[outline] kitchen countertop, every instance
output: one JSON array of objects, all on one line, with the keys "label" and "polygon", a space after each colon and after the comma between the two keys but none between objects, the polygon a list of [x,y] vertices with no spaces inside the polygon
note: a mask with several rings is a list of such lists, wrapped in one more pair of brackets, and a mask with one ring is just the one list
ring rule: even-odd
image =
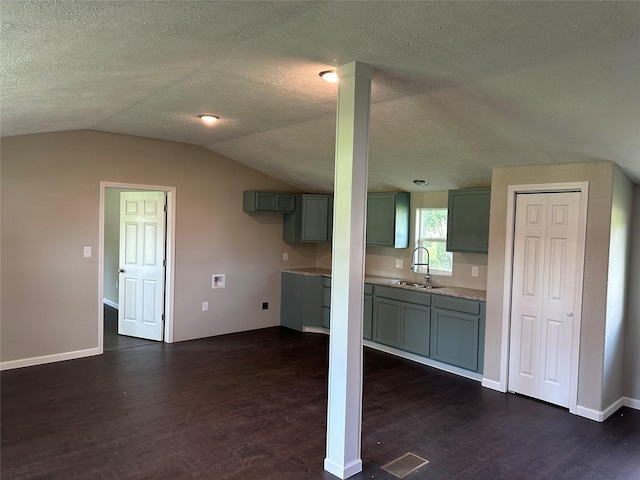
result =
[{"label": "kitchen countertop", "polygon": [[[390,283],[394,281],[402,281],[415,282],[411,279],[389,277],[365,274],[365,283],[387,286],[417,291],[439,295],[444,295],[480,301],[486,301],[486,291],[447,285],[433,289],[428,289],[417,287],[410,285],[402,285]],[[305,275],[324,276],[331,277],[331,269],[312,267],[307,268],[298,268],[282,269],[283,272],[295,273]]]}]

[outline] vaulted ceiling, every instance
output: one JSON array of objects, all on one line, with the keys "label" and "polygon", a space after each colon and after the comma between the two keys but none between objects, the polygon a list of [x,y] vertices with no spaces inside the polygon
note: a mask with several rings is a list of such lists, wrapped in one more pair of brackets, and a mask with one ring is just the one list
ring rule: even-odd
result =
[{"label": "vaulted ceiling", "polygon": [[[0,5],[1,134],[7,136],[64,130],[87,129],[197,144],[309,191],[332,191],[337,86],[320,80],[318,72],[357,60],[376,68],[372,89],[369,190],[439,190],[489,184],[492,168],[501,166],[603,161],[616,161],[635,183],[640,183],[640,2],[538,2],[282,1],[204,2],[182,1],[2,1]],[[203,125],[197,115],[209,112],[221,118],[214,126]],[[419,177],[431,183],[421,189],[410,182]]]}]

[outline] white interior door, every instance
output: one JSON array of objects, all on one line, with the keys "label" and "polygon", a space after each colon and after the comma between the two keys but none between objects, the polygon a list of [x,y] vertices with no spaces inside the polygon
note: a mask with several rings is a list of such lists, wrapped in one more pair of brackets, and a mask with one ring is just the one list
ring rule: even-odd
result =
[{"label": "white interior door", "polygon": [[575,327],[576,283],[579,265],[577,256],[579,228],[580,192],[518,194],[516,201],[516,214],[514,238],[512,300],[508,390],[567,407],[569,406],[571,373],[572,365],[573,331]]},{"label": "white interior door", "polygon": [[119,334],[155,340],[163,340],[163,319],[165,267],[165,192],[122,192],[120,198],[120,246],[119,257],[120,261],[118,327]]}]

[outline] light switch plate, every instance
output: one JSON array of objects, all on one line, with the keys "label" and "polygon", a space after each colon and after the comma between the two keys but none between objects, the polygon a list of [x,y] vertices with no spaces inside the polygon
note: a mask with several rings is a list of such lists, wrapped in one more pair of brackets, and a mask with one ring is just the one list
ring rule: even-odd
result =
[{"label": "light switch plate", "polygon": [[92,253],[91,252],[91,247],[89,246],[85,246],[84,249],[84,257],[86,258],[91,257]]},{"label": "light switch plate", "polygon": [[209,302],[203,302],[202,305],[202,309],[203,313],[204,311],[208,311],[209,306],[208,303]]},{"label": "light switch plate", "polygon": [[472,272],[471,272],[473,277],[478,277],[479,272],[478,271],[478,266],[472,266]]},{"label": "light switch plate", "polygon": [[401,259],[397,259],[396,258],[395,263],[396,268],[403,268],[403,260]]}]

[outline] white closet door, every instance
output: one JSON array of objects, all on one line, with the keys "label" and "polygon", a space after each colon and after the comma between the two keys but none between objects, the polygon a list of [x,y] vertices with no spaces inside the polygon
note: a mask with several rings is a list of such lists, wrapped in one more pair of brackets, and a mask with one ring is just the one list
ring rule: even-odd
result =
[{"label": "white closet door", "polygon": [[569,392],[572,363],[572,334],[574,326],[574,314],[576,278],[578,266],[577,259],[578,225],[580,206],[580,192],[540,194],[521,194],[517,196],[514,248],[510,351],[509,378],[509,390],[562,406],[569,407]]}]

